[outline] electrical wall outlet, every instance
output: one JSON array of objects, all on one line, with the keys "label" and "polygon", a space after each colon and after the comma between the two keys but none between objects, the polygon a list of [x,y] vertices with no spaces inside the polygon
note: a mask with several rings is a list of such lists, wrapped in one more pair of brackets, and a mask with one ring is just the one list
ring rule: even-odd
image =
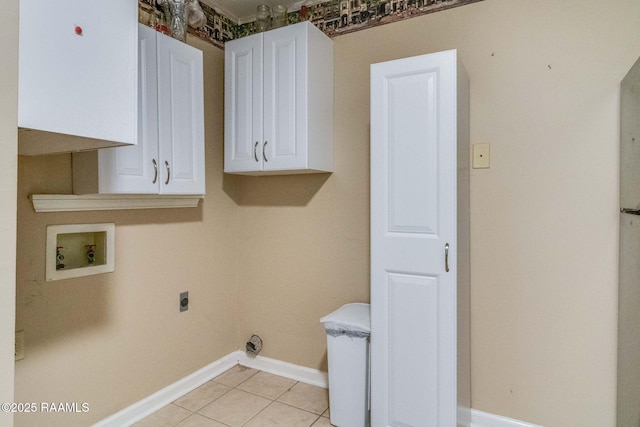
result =
[{"label": "electrical wall outlet", "polygon": [[24,352],[24,331],[19,331],[15,333],[15,349],[14,353],[15,357],[15,361],[21,360],[25,357]]},{"label": "electrical wall outlet", "polygon": [[184,292],[180,293],[180,312],[183,312],[188,310],[189,300],[188,290]]}]

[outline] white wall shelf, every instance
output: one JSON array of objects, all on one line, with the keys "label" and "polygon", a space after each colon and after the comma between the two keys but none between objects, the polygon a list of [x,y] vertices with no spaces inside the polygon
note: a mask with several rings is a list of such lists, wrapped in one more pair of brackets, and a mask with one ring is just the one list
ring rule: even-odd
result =
[{"label": "white wall shelf", "polygon": [[118,195],[93,194],[89,195],[80,195],[34,194],[30,196],[35,212],[54,212],[77,211],[112,210],[141,209],[166,208],[180,208],[197,207],[204,195],[136,195],[132,194]]}]

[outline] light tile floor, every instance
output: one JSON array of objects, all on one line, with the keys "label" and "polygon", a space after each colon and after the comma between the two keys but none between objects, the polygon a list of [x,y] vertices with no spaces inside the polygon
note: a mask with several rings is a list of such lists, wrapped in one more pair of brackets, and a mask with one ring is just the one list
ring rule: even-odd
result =
[{"label": "light tile floor", "polygon": [[133,426],[152,427],[170,426],[191,427],[268,427],[275,426],[298,427],[330,427],[328,403],[328,393],[326,389],[310,385],[238,365],[140,421]]}]

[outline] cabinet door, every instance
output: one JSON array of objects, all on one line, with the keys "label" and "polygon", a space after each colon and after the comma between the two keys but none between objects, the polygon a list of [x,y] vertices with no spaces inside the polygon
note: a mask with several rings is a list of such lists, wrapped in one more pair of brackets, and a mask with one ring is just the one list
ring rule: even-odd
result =
[{"label": "cabinet door", "polygon": [[160,194],[205,194],[204,124],[203,85],[203,71],[202,52],[186,44],[161,34],[157,34],[158,70],[158,103],[160,168]]},{"label": "cabinet door", "polygon": [[454,427],[457,423],[457,380],[456,376],[457,328],[456,155],[456,59],[455,50],[372,65],[371,70],[371,312],[372,316],[371,353],[371,407],[372,427],[391,426],[422,427],[427,426]]},{"label": "cabinet door", "polygon": [[131,144],[136,144],[137,126],[136,120],[137,68],[137,3],[130,0],[117,0],[105,2],[80,0],[51,1],[29,0],[20,0],[19,111],[18,126],[25,128]]},{"label": "cabinet door", "polygon": [[159,186],[158,128],[157,75],[156,31],[140,24],[139,28],[138,105],[138,145],[105,149],[99,151],[99,193],[118,193],[157,194]]},{"label": "cabinet door", "polygon": [[263,34],[258,34],[225,43],[225,172],[257,171],[262,169],[263,123],[263,87],[262,83],[263,69]]},{"label": "cabinet door", "polygon": [[264,132],[263,151],[264,170],[303,169],[307,167],[307,92],[307,45],[308,35],[306,26],[288,26],[264,33]]}]

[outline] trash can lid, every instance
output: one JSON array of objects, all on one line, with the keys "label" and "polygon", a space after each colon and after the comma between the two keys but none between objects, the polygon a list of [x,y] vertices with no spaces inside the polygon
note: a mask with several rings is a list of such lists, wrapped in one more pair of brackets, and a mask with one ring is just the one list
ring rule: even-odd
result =
[{"label": "trash can lid", "polygon": [[370,310],[370,305],[365,303],[351,303],[343,306],[337,310],[320,319],[320,322],[324,324],[327,331],[336,331],[345,332],[348,336],[348,332],[356,332],[363,333],[367,335],[371,333]]}]

